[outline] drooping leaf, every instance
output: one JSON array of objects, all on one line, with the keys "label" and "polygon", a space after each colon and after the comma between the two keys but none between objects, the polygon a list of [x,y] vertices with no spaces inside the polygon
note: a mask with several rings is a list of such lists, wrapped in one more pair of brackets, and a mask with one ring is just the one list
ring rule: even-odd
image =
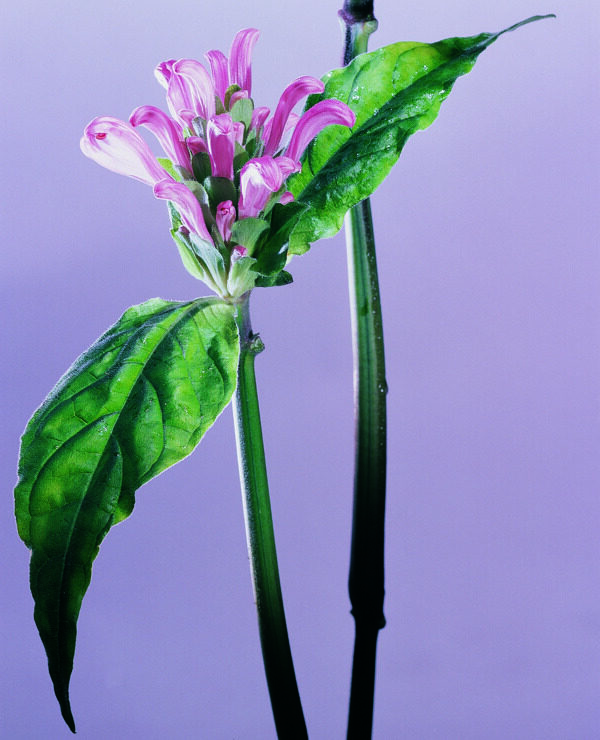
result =
[{"label": "drooping leaf", "polygon": [[451,38],[432,44],[401,42],[358,56],[345,68],[334,70],[324,77],[325,89],[323,94],[309,98],[307,108],[325,98],[336,98],[348,104],[358,117],[352,131],[342,126],[331,126],[324,129],[304,153],[302,170],[288,181],[287,186],[298,202],[308,205],[290,239],[289,254],[301,254],[309,248],[312,241],[334,235],[341,227],[345,213],[354,205],[372,194],[389,172],[410,135],[432,123],[457,78],[471,71],[479,54],[503,34],[531,22],[554,16],[534,16],[498,33],[487,33],[465,38]]},{"label": "drooping leaf", "polygon": [[15,508],[19,534],[32,551],[30,568],[31,588],[35,603],[34,617],[48,657],[49,670],[65,722],[75,731],[68,695],[76,638],[76,624],[83,596],[89,585],[92,563],[109,528],[132,513],[135,489],[190,453],[227,404],[235,387],[239,345],[232,307],[217,298],[204,298],[184,304],[155,299],[131,308],[73,364],[29,422],[22,439],[18,484],[15,491]]},{"label": "drooping leaf", "polygon": [[293,282],[293,277],[289,272],[282,270],[281,272],[269,277],[260,275],[256,278],[255,287],[277,287],[287,285]]}]

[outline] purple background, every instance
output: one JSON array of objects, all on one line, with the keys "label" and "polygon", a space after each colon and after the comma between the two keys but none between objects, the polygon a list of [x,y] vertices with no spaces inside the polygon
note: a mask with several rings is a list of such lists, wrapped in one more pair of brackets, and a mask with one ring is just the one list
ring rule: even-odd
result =
[{"label": "purple background", "polygon": [[[599,468],[600,280],[598,205],[598,11],[593,0],[537,3],[421,0],[409,13],[393,0],[377,0],[379,27],[370,48],[403,39],[431,40],[499,29],[536,12],[557,12],[560,16],[509,34],[483,54],[472,73],[459,81],[432,128],[415,136],[374,201],[387,344],[390,415],[386,627],[380,638],[374,737],[419,740],[549,740],[600,738]],[[6,7],[2,28],[3,270],[3,447],[1,659],[1,736],[13,739],[66,738],[33,621],[27,578],[28,553],[14,532],[11,489],[14,480],[19,436],[28,418],[70,362],[130,305],[154,297],[189,299],[205,291],[184,270],[168,234],[166,210],[143,185],[103,170],[79,154],[78,141],[86,121],[101,113],[125,118],[139,103],[165,104],[152,72],[157,61],[227,48],[236,29],[253,24],[263,32],[254,56],[254,98],[272,106],[287,83],[301,74],[320,75],[339,63],[341,41],[334,3],[311,0],[298,4],[257,0],[252,3],[181,1],[168,6],[155,0],[44,3],[29,0]],[[194,455],[142,488],[133,517],[111,531],[102,547],[81,614],[71,697],[81,738],[272,738],[274,733],[262,668],[248,570],[230,409],[226,410]],[[284,595],[299,682],[312,740],[344,737],[353,629],[346,594],[352,472],[352,390],[344,242],[341,234],[291,264],[295,284],[253,296],[253,322],[268,347],[257,364]]]}]

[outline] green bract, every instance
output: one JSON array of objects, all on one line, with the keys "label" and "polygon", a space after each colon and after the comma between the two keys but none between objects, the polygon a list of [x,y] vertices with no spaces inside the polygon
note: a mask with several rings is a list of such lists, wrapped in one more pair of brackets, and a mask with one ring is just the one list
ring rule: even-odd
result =
[{"label": "green bract", "polygon": [[31,419],[22,439],[18,484],[15,493],[17,523],[20,535],[32,552],[30,571],[36,623],[48,656],[49,669],[64,718],[75,731],[67,692],[73,664],[77,619],[99,546],[110,527],[126,518],[133,510],[135,489],[190,453],[230,400],[236,384],[239,343],[232,307],[217,298],[202,298],[185,304],[154,299],[130,309],[75,362]]},{"label": "green bract", "polygon": [[432,44],[401,42],[358,56],[347,67],[334,70],[324,77],[325,90],[322,95],[309,98],[307,108],[324,98],[336,98],[348,104],[358,118],[352,131],[340,126],[327,128],[310,144],[303,158],[303,170],[289,180],[287,186],[299,202],[309,206],[302,215],[290,239],[289,254],[301,254],[308,250],[311,242],[337,233],[349,208],[371,195],[387,175],[399,156],[406,141],[411,134],[430,125],[437,116],[441,104],[449,94],[456,79],[472,70],[479,54],[503,34],[537,20],[554,16],[533,16],[498,33],[487,33],[465,38],[452,38]]}]

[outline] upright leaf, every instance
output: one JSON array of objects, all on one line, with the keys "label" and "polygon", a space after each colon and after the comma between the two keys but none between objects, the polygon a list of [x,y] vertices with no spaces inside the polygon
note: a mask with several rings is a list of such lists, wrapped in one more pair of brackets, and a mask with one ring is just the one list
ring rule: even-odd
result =
[{"label": "upright leaf", "polygon": [[90,580],[92,563],[109,528],[132,513],[135,489],[190,453],[227,404],[235,388],[239,345],[232,307],[216,298],[202,298],[185,304],[154,299],[130,309],[75,362],[31,419],[22,438],[18,485],[14,493],[19,534],[32,551],[30,568],[31,588],[35,603],[34,617],[48,657],[49,670],[65,722],[75,731],[68,695],[76,638],[76,624],[82,600]]},{"label": "upright leaf", "polygon": [[342,126],[330,126],[323,130],[306,151],[301,172],[291,178],[287,186],[298,202],[308,205],[290,239],[289,254],[301,254],[310,248],[310,242],[334,235],[341,227],[345,213],[354,205],[372,194],[389,172],[410,135],[432,123],[457,78],[471,71],[479,54],[503,34],[531,22],[552,16],[534,16],[495,34],[487,33],[465,38],[452,38],[432,44],[409,42],[396,43],[357,57],[347,67],[334,70],[324,77],[325,87],[323,94],[309,98],[308,107],[325,98],[336,98],[347,103],[358,117],[352,131]]}]

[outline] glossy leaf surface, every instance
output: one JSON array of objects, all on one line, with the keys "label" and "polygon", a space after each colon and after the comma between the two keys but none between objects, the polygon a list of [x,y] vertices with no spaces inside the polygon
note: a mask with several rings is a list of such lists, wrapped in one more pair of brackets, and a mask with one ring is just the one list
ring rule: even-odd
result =
[{"label": "glossy leaf surface", "polygon": [[76,624],[83,597],[90,581],[92,563],[109,528],[132,513],[135,489],[190,453],[230,400],[235,387],[239,345],[232,307],[216,298],[204,298],[181,304],[155,299],[131,308],[75,362],[31,419],[22,438],[18,485],[14,493],[19,534],[32,551],[30,570],[35,620],[48,657],[49,670],[65,721],[75,731],[68,695],[76,638]]},{"label": "glossy leaf surface", "polygon": [[309,98],[307,108],[325,98],[336,98],[348,104],[357,116],[356,123],[352,131],[342,126],[326,127],[308,148],[303,159],[303,170],[289,180],[287,186],[298,202],[308,205],[290,239],[289,254],[304,253],[313,241],[334,235],[341,227],[345,213],[354,205],[372,194],[389,172],[410,135],[432,124],[457,78],[471,70],[481,52],[505,33],[537,20],[553,16],[535,16],[497,33],[485,33],[472,37],[447,39],[433,44],[401,42],[358,56],[347,67],[334,70],[324,77],[325,87],[323,94]]}]

